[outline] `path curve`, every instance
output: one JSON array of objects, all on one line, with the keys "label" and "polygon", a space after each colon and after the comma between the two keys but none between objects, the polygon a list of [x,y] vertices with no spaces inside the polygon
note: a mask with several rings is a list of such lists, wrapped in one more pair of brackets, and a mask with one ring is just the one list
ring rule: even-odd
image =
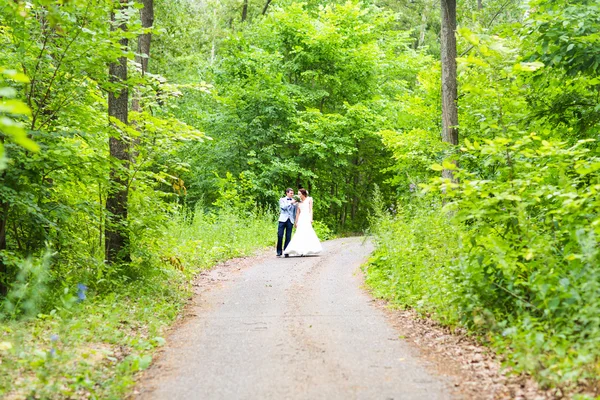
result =
[{"label": "path curve", "polygon": [[279,258],[273,256],[257,258],[252,265],[239,271],[213,272],[208,280],[218,283],[208,288],[202,287],[196,297],[191,317],[171,334],[163,353],[146,374],[136,390],[137,398],[178,400],[195,399],[420,399],[450,399],[451,395],[443,378],[432,375],[414,349],[398,337],[398,333],[389,325],[383,312],[361,288],[360,266],[373,250],[372,244],[363,238],[353,237],[324,242],[324,254],[319,257],[301,257]]}]

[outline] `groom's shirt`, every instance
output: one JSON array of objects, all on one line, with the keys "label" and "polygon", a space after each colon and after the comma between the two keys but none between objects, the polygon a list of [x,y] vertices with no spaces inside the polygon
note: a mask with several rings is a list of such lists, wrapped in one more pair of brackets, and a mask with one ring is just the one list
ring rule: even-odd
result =
[{"label": "groom's shirt", "polygon": [[279,222],[286,222],[289,218],[293,223],[295,220],[296,207],[292,202],[293,199],[286,196],[279,199],[280,209],[280,213]]}]

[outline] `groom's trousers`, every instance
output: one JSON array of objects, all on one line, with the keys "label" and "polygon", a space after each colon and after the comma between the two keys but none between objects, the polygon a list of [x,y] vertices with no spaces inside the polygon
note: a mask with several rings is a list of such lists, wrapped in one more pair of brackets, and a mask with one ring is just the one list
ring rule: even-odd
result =
[{"label": "groom's trousers", "polygon": [[289,219],[284,222],[279,221],[278,231],[278,235],[277,246],[276,250],[278,255],[282,255],[283,252],[282,247],[284,232],[285,230],[285,243],[283,249],[287,247],[291,239],[293,225],[292,221]]}]

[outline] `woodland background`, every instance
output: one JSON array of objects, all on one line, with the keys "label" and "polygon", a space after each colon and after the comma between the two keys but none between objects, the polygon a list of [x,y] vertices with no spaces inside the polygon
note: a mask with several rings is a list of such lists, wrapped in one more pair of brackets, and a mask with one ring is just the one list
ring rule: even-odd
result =
[{"label": "woodland background", "polygon": [[[274,243],[276,202],[285,187],[303,185],[315,199],[316,228],[323,241],[334,234],[374,234],[378,249],[365,269],[372,292],[402,307],[410,307],[449,326],[464,328],[502,355],[514,372],[530,374],[558,395],[580,392],[600,396],[600,253],[598,248],[600,228],[600,4],[593,0],[459,0],[456,4],[457,126],[442,124],[441,29],[447,0],[352,1],[162,0],[125,1],[95,0],[0,0],[0,136],[2,143],[0,190],[0,291],[2,302],[0,394],[15,396],[120,398],[130,390],[135,373],[151,364],[153,349],[165,343],[161,334],[185,303],[194,273],[215,263]],[[458,145],[441,140],[446,129],[454,129]]]}]

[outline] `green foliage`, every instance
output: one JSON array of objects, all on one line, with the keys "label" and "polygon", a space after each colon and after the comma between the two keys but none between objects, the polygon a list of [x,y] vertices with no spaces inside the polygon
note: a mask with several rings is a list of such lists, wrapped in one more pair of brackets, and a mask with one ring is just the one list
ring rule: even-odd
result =
[{"label": "green foliage", "polygon": [[430,199],[420,199],[414,201],[421,206],[416,208],[415,203],[400,207],[394,216],[382,215],[373,227],[377,248],[366,268],[367,277],[366,281],[375,296],[385,298],[402,307],[412,307],[423,313],[434,313],[438,319],[449,325],[457,324],[457,315],[460,310],[457,302],[462,294],[451,272],[461,251],[460,238],[460,225],[449,222],[440,211],[440,206]]},{"label": "green foliage", "polygon": [[598,192],[600,188],[600,158],[588,149],[589,141],[582,141],[573,146],[561,142],[544,140],[535,134],[510,140],[501,137],[481,143],[465,141],[463,156],[470,164],[494,166],[493,180],[462,168],[456,172],[459,184],[439,179],[427,189],[444,189],[449,202],[443,210],[415,198],[409,206],[402,207],[395,218],[381,218],[377,226],[378,250],[369,265],[367,282],[377,295],[433,315],[446,324],[464,326],[486,337],[515,371],[533,373],[545,384],[569,387],[582,380],[593,383],[598,376],[594,366],[600,356],[596,343],[600,338],[597,297],[600,290],[597,267],[600,263],[597,241],[600,223]]},{"label": "green foliage", "polygon": [[121,398],[134,383],[133,377],[136,372],[147,367],[153,351],[165,343],[161,336],[168,323],[174,319],[185,302],[187,292],[179,279],[161,277],[161,282],[157,279],[142,282],[128,287],[127,292],[117,292],[105,297],[95,297],[68,308],[56,308],[45,314],[38,314],[37,318],[25,324],[10,322],[2,326],[3,337],[11,348],[3,351],[3,367],[0,371],[0,392],[3,396],[20,398],[37,397],[51,399],[74,397]]},{"label": "green foliage", "polygon": [[[71,279],[82,271],[101,280],[110,271],[104,263],[104,229],[106,221],[104,206],[109,188],[109,172],[114,166],[125,176],[131,204],[126,230],[132,239],[132,252],[146,253],[150,250],[136,247],[144,230],[162,231],[172,215],[177,212],[186,193],[185,183],[179,178],[189,165],[177,156],[178,150],[191,142],[200,143],[207,137],[197,129],[174,118],[165,102],[182,94],[158,75],[148,73],[143,79],[133,71],[126,85],[138,88],[142,111],[130,114],[131,126],[119,125],[116,130],[108,125],[106,91],[115,89],[115,83],[110,83],[107,64],[122,56],[133,59],[134,51],[120,46],[118,35],[109,28],[112,2],[102,1],[93,6],[88,1],[73,1],[60,6],[43,1],[3,3],[0,18],[0,65],[20,66],[18,71],[3,70],[0,86],[11,85],[1,96],[19,107],[1,111],[20,124],[18,141],[4,143],[8,159],[0,185],[0,259],[0,292],[6,292],[19,274],[18,261],[40,253],[48,244],[56,253],[50,266],[50,275],[72,284]],[[134,144],[132,168],[127,168],[109,157],[108,142],[110,136],[118,136]],[[127,36],[132,40],[142,32],[137,19],[137,7],[133,3],[116,11],[116,18],[128,24]],[[143,272],[137,265],[115,267],[115,272],[133,278]],[[203,85],[195,85],[196,90],[206,90]]]},{"label": "green foliage", "polygon": [[[461,277],[466,277],[461,307],[468,326],[502,333],[494,340],[514,351],[506,356],[517,371],[534,369],[545,382],[554,382],[561,385],[572,383],[580,379],[596,379],[597,373],[587,367],[590,361],[600,359],[600,354],[592,344],[600,339],[600,321],[596,317],[598,310],[597,296],[600,290],[598,278],[600,261],[595,239],[600,232],[600,205],[597,194],[600,187],[600,158],[588,149],[589,141],[581,141],[573,146],[557,141],[547,141],[533,134],[521,138],[509,139],[499,137],[482,144],[466,142],[464,151],[471,160],[494,165],[494,179],[486,179],[477,173],[457,171],[460,184],[441,183],[447,187],[447,195],[456,200],[447,207],[456,209],[456,218],[469,226],[463,241],[465,252],[460,259]],[[529,338],[544,332],[535,347]],[[524,346],[520,339],[526,339],[528,346]]]},{"label": "green foliage", "polygon": [[[157,74],[148,73],[142,78],[136,71],[136,65],[130,60],[128,86],[139,95],[142,111],[130,113],[130,125],[118,124],[116,129],[108,125],[106,93],[118,86],[109,79],[107,64],[123,56],[134,60],[134,49],[121,47],[119,34],[111,31],[110,15],[114,2],[77,0],[61,3],[42,1],[1,3],[0,8],[0,126],[4,162],[0,190],[0,283],[2,325],[0,397],[79,398],[123,398],[133,383],[134,373],[149,366],[153,349],[163,344],[162,331],[176,316],[190,294],[190,283],[197,272],[225,259],[249,253],[274,241],[272,216],[237,210],[240,204],[210,213],[185,211],[186,188],[182,175],[189,171],[188,157],[182,149],[209,139],[204,133],[174,117],[174,100],[182,96],[182,91],[208,93],[209,86],[200,82],[174,86]],[[125,229],[131,240],[132,263],[111,265],[104,263],[105,203],[109,186],[109,171],[116,166],[126,179],[129,195],[129,215]],[[132,164],[127,168],[117,163],[108,155],[108,140],[115,135],[131,143]],[[142,31],[137,16],[137,5],[133,2],[116,11],[116,20],[127,23],[127,37],[132,44]]]},{"label": "green foliage", "polygon": [[[444,148],[434,142],[439,128],[435,122],[437,89],[435,83],[435,64],[418,76],[423,85],[402,103],[406,112],[397,129],[381,132],[385,143],[392,150],[396,164],[393,169],[405,175],[408,182],[420,184],[427,194],[414,195],[401,191],[403,203],[395,217],[380,216],[376,225],[378,249],[368,268],[367,281],[376,294],[428,314],[449,325],[466,327],[502,354],[513,371],[532,374],[544,385],[568,391],[597,387],[600,329],[598,301],[600,265],[598,243],[599,225],[600,154],[597,139],[600,123],[598,111],[594,57],[597,39],[593,26],[597,23],[595,2],[568,3],[559,2],[535,2],[526,22],[497,28],[495,36],[477,24],[459,29],[459,76],[459,114],[461,141],[459,148]],[[430,177],[444,169],[453,169],[456,181]],[[436,204],[433,197],[446,204],[443,208]]]},{"label": "green foliage", "polygon": [[[394,189],[389,154],[377,132],[391,127],[391,110],[423,64],[426,57],[410,49],[407,34],[395,30],[392,14],[354,2],[319,7],[297,3],[271,10],[267,17],[219,42],[220,56],[208,66],[198,61],[196,65],[205,72],[188,75],[186,82],[205,80],[213,82],[210,93],[186,93],[193,97],[183,98],[175,114],[189,123],[199,124],[214,141],[201,148],[193,144],[185,148],[185,154],[192,154],[189,172],[183,177],[189,184],[188,203],[221,204],[230,202],[232,196],[261,208],[273,208],[284,187],[304,185],[315,199],[315,218],[324,222],[334,230],[360,231],[366,228],[369,205],[368,194],[377,183],[388,198]],[[223,189],[223,179],[227,179],[227,190]]]},{"label": "green foliage", "polygon": [[[18,120],[19,117],[31,116],[31,111],[27,105],[20,100],[14,98],[18,92],[15,89],[7,84],[6,79],[15,82],[28,83],[29,79],[25,75],[14,70],[10,70],[0,67],[0,133],[9,136],[16,143],[31,151],[39,151],[39,146],[28,137],[22,124]],[[4,146],[0,142],[0,169],[3,169],[5,165],[4,154]]]},{"label": "green foliage", "polygon": [[41,259],[32,259],[31,257],[23,261],[19,261],[17,267],[19,271],[15,281],[12,285],[11,289],[3,303],[4,309],[4,318],[9,318],[14,319],[21,315],[28,317],[34,317],[41,309],[45,302],[48,290],[48,285],[51,278],[49,271],[52,254],[48,249]]},{"label": "green foliage", "polygon": [[334,234],[330,228],[324,223],[320,221],[313,221],[313,227],[318,238],[322,241],[324,241],[329,240],[334,238]]},{"label": "green foliage", "polygon": [[596,0],[585,0],[570,4],[557,1],[550,2],[537,0],[530,4],[532,14],[527,27],[529,35],[535,40],[535,44],[532,48],[531,57],[541,61],[550,66],[555,66],[566,71],[570,75],[576,75],[580,73],[588,74],[597,78],[600,68],[600,57],[596,51],[600,45],[600,6]]},{"label": "green foliage", "polygon": [[[275,230],[269,214],[285,187],[305,186],[315,200],[315,230],[323,241],[340,231],[363,232],[373,220],[379,247],[368,269],[367,280],[377,294],[434,316],[448,324],[465,326],[504,353],[512,370],[532,373],[545,384],[569,388],[578,383],[597,384],[600,334],[598,299],[599,172],[598,41],[599,5],[594,1],[532,1],[528,3],[494,0],[458,2],[458,54],[460,150],[440,143],[439,9],[433,0],[272,2],[263,18],[264,2],[248,1],[248,17],[242,22],[239,1],[157,1],[149,72],[142,77],[135,62],[135,41],[142,32],[135,1],[114,10],[114,1],[7,1],[0,4],[0,285],[5,321],[0,380],[4,391],[21,376],[13,395],[25,397],[123,397],[135,372],[149,365],[153,348],[161,345],[162,328],[175,317],[189,291],[188,284],[197,270],[272,242]],[[130,236],[131,264],[104,264],[105,202],[110,188],[110,169],[118,169],[127,185],[129,213],[123,230]],[[130,113],[130,125],[107,122],[107,93],[126,86],[140,98],[141,110]],[[132,164],[122,165],[109,157],[108,140],[113,136],[131,143]],[[121,57],[129,59],[129,78],[120,84],[110,80],[107,65]],[[435,178],[442,169],[455,169],[456,183]],[[110,14],[114,11],[116,20],[127,25],[127,32],[111,30]],[[130,41],[127,48],[118,43],[122,34]]]},{"label": "green foliage", "polygon": [[[0,351],[3,363],[0,369],[0,396],[53,398],[82,397],[105,398],[124,398],[134,383],[134,373],[149,367],[154,351],[165,343],[165,330],[177,316],[191,294],[191,285],[194,275],[218,262],[232,257],[248,255],[258,248],[274,244],[276,227],[271,216],[228,212],[217,214],[205,214],[200,211],[194,214],[173,216],[160,236],[152,229],[141,239],[149,252],[145,254],[135,253],[135,262],[148,271],[151,263],[153,273],[131,281],[118,275],[119,271],[108,269],[100,276],[90,275],[86,270],[74,271],[61,283],[65,290],[52,292],[58,297],[40,308],[38,303],[29,310],[35,313],[29,321],[6,321],[0,329],[2,336]],[[41,293],[34,291],[44,286],[43,278],[49,255],[43,260],[33,260],[26,266],[28,275],[22,279],[27,288],[9,296],[25,302],[35,302]],[[89,288],[78,284],[84,282]]]}]

